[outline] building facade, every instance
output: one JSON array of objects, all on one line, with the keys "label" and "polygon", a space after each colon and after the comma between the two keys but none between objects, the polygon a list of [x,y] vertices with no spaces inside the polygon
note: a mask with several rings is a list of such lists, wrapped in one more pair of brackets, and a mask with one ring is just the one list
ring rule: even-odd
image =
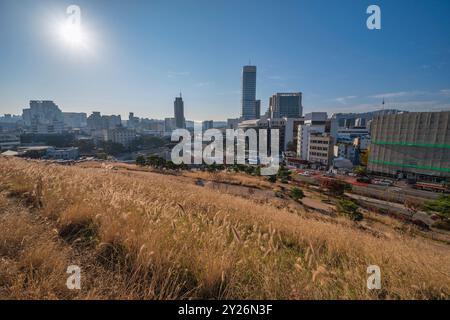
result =
[{"label": "building facade", "polygon": [[302,106],[302,93],[298,92],[299,93],[277,93],[273,95],[269,99],[269,106],[270,114],[271,118],[279,118],[283,117],[290,118],[298,118],[302,116],[303,109]]},{"label": "building facade", "polygon": [[176,128],[182,128],[182,129],[186,128],[186,126],[184,114],[184,103],[180,93],[180,97],[176,97],[174,103],[174,112],[175,124]]},{"label": "building facade", "polygon": [[450,111],[443,112],[419,112],[388,115],[381,115],[375,118],[371,125],[371,140],[368,164],[369,171],[374,173],[420,180],[437,180],[450,177]]},{"label": "building facade", "polygon": [[242,120],[249,120],[257,118],[256,113],[256,66],[247,65],[243,67],[242,72],[242,82],[241,105],[241,110]]},{"label": "building facade", "polygon": [[333,138],[329,134],[325,133],[311,133],[309,137],[308,159],[307,160],[312,163],[317,163],[328,168],[332,164],[333,156]]},{"label": "building facade", "polygon": [[47,100],[30,100],[30,108],[26,109],[23,109],[23,119],[28,132],[36,134],[59,134],[63,132],[64,128],[64,119],[62,111],[59,108],[53,101]]},{"label": "building facade", "polygon": [[114,143],[122,144],[122,145],[127,147],[128,146],[136,139],[136,133],[134,129],[124,128],[117,128],[113,129],[103,130],[104,136],[104,141],[110,141]]},{"label": "building facade", "polygon": [[202,130],[205,131],[209,129],[213,129],[214,127],[214,121],[212,120],[207,120],[202,122]]},{"label": "building facade", "polygon": [[20,143],[20,138],[18,135],[6,133],[0,133],[0,150],[4,150],[13,149],[19,146],[20,146],[21,142]]}]

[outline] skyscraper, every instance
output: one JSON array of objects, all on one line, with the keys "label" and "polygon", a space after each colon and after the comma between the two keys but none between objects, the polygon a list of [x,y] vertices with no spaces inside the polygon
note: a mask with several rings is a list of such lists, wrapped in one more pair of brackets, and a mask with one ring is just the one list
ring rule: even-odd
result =
[{"label": "skyscraper", "polygon": [[261,116],[261,100],[256,100],[255,103],[255,115],[256,119],[259,119]]},{"label": "skyscraper", "polygon": [[272,118],[278,118],[282,117],[293,118],[297,118],[302,116],[302,95],[299,91],[298,93],[277,93],[270,97],[269,103],[270,113]]},{"label": "skyscraper", "polygon": [[243,67],[242,72],[242,94],[241,99],[242,115],[242,119],[245,120],[256,119],[256,107],[255,103],[256,91],[256,66],[247,65]]},{"label": "skyscraper", "polygon": [[184,128],[186,127],[185,123],[184,110],[184,103],[182,99],[181,93],[180,92],[180,97],[176,97],[174,103],[174,110],[175,122],[176,128]]}]

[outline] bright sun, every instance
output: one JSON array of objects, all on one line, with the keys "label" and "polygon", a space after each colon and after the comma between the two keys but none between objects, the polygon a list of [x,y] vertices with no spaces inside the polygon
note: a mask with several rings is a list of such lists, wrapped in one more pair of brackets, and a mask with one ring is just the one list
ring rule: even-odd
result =
[{"label": "bright sun", "polygon": [[75,48],[86,48],[87,46],[87,38],[80,25],[78,25],[70,23],[66,23],[61,26],[60,25],[59,33],[63,41],[68,45]]}]

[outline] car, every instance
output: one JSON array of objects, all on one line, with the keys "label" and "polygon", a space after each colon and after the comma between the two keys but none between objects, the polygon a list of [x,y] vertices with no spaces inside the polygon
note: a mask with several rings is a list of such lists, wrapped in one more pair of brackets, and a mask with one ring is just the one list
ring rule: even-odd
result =
[{"label": "car", "polygon": [[364,183],[371,183],[371,179],[369,177],[363,176],[362,177],[358,177],[356,180],[357,182]]}]

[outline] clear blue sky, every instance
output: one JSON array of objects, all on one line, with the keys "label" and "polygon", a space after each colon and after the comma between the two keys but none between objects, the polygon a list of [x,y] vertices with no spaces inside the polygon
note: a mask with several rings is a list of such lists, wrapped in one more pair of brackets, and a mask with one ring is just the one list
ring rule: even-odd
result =
[{"label": "clear blue sky", "polygon": [[[266,111],[269,96],[275,92],[303,91],[305,111],[351,112],[379,109],[384,96],[387,106],[415,110],[450,110],[450,1],[446,0],[374,0],[280,1],[248,0],[73,0],[69,1],[31,0],[0,0],[0,113],[20,113],[30,99],[52,99],[65,111],[100,112],[125,116],[132,110],[137,116],[159,118],[172,116],[174,98],[181,90],[185,103],[185,114],[188,119],[200,120],[207,119],[222,120],[240,115],[240,81],[241,67],[250,61],[257,66],[257,95]],[[91,41],[89,51],[77,50],[64,45],[55,34],[57,21],[65,18],[65,9],[70,3],[81,6],[83,28],[89,32]],[[366,9],[371,4],[380,5],[382,14],[382,29],[371,31],[366,28]]]}]

